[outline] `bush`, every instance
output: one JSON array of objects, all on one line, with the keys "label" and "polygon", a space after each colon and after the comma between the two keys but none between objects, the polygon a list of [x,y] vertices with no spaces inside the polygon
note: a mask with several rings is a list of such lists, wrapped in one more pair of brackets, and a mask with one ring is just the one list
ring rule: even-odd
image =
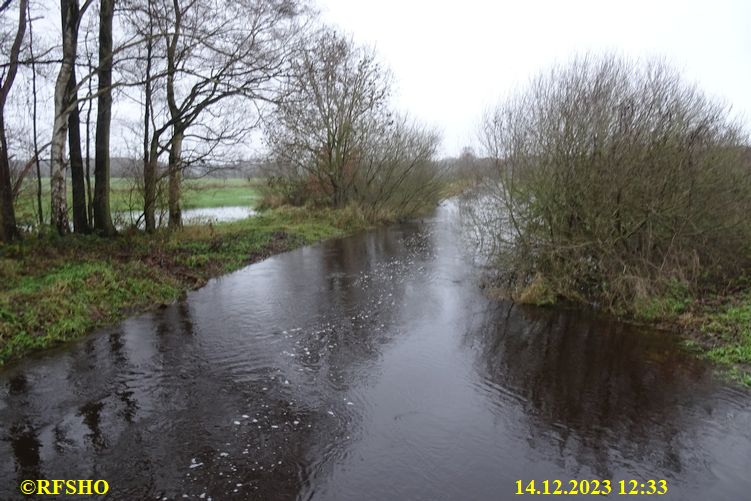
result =
[{"label": "bush", "polygon": [[279,103],[266,124],[266,137],[271,156],[265,174],[269,180],[264,195],[264,204],[270,206],[279,204],[327,206],[342,208],[356,203],[371,221],[386,217],[408,217],[435,205],[439,199],[444,180],[439,165],[432,161],[440,141],[437,133],[391,111],[389,104],[391,85],[390,74],[379,65],[372,51],[356,46],[352,41],[331,30],[323,29],[293,61],[293,74],[285,91],[286,99]]},{"label": "bush", "polygon": [[638,63],[613,56],[599,57],[585,56],[536,77],[527,89],[516,94],[486,115],[482,127],[484,146],[496,165],[474,217],[492,244],[492,254],[510,285],[518,291],[541,277],[557,295],[619,311],[632,311],[635,304],[666,293],[677,283],[691,290],[726,283],[751,264],[751,173],[748,139],[741,127],[729,118],[729,108],[707,98],[698,88],[685,82],[678,73],[659,61]]}]

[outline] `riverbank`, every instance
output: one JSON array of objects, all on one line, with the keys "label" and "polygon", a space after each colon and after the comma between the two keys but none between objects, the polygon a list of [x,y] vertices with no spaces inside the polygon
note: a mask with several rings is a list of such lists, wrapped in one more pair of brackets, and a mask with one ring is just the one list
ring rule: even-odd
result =
[{"label": "riverbank", "polygon": [[[674,332],[681,338],[685,347],[697,356],[711,361],[723,377],[751,388],[751,288],[741,287],[735,290],[716,292],[707,291],[699,295],[692,294],[685,288],[676,286],[665,295],[640,302],[630,313],[614,314],[619,321],[647,325],[664,330]],[[513,297],[516,302],[548,307],[558,305],[559,299],[538,281],[533,281],[531,285],[519,294],[509,294],[506,290],[488,285],[487,290],[489,296],[501,299]]]},{"label": "riverbank", "polygon": [[[668,325],[682,336],[687,347],[698,355],[715,363],[719,371],[730,379],[751,388],[751,290],[743,290],[710,295],[700,298],[669,299],[666,304],[670,305],[668,311],[651,320]],[[657,302],[666,302],[663,298]]]},{"label": "riverbank", "polygon": [[189,290],[199,288],[211,278],[230,272],[274,254],[329,238],[338,237],[368,227],[368,223],[352,211],[315,210],[282,208],[240,221],[213,225],[189,226],[175,232],[161,231],[152,235],[136,232],[126,233],[114,239],[104,239],[93,236],[70,235],[63,238],[54,236],[30,237],[18,244],[0,246],[0,366],[30,353],[81,337],[96,328],[114,323],[129,315],[172,302]]},{"label": "riverbank", "polygon": [[686,288],[675,285],[665,295],[640,302],[635,306],[633,315],[625,316],[624,320],[645,323],[678,333],[687,348],[698,356],[707,359],[716,365],[718,371],[726,378],[751,388],[751,290],[745,287],[719,292],[706,291],[692,294]]}]

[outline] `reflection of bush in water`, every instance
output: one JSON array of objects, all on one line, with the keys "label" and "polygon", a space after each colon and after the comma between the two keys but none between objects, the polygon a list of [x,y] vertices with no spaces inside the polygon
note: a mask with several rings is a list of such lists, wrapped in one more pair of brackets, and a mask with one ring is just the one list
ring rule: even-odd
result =
[{"label": "reflection of bush in water", "polygon": [[605,475],[609,469],[609,450],[618,450],[621,458],[654,461],[655,465],[675,471],[682,467],[678,451],[685,450],[678,444],[682,434],[691,429],[692,412],[684,404],[697,400],[696,387],[704,382],[706,372],[702,365],[682,353],[672,339],[663,334],[646,332],[622,323],[592,318],[587,312],[550,310],[504,303],[484,318],[482,326],[473,332],[480,332],[480,370],[492,388],[503,387],[518,395],[530,420],[531,435],[540,446],[550,440],[551,432],[561,440],[555,443],[561,455],[575,454],[578,461]]}]

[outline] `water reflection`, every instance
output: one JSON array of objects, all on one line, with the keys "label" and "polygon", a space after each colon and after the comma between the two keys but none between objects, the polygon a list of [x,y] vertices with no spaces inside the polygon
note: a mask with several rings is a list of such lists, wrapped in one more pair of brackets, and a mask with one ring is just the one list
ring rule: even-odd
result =
[{"label": "water reflection", "polygon": [[18,481],[28,478],[40,478],[41,474],[40,442],[36,430],[31,422],[24,421],[14,423],[10,426],[8,436],[4,438],[10,443],[15,461]]},{"label": "water reflection", "polygon": [[744,466],[751,463],[751,400],[747,394],[715,385],[705,367],[680,354],[669,337],[594,318],[584,312],[531,309],[484,299],[453,223],[456,213],[447,205],[434,220],[384,229],[289,252],[214,281],[177,303],[128,320],[76,344],[9,368],[0,377],[0,454],[12,460],[0,464],[0,499],[20,499],[16,485],[23,478],[106,478],[113,487],[109,499],[364,499],[507,499],[517,478],[651,478],[658,474],[670,479],[675,499],[737,499],[751,488]]},{"label": "water reflection", "polygon": [[[728,458],[724,425],[740,417],[740,422],[730,425],[734,429],[751,421],[747,396],[736,399],[745,392],[719,388],[710,376],[707,366],[678,349],[677,340],[670,335],[595,317],[588,312],[544,309],[506,303],[491,306],[464,339],[476,349],[478,372],[482,377],[480,386],[496,415],[508,414],[508,405],[521,406],[527,421],[527,445],[569,470],[572,463],[602,478],[650,478],[657,474],[684,484],[698,482],[708,486],[718,481],[708,464],[720,462],[728,469],[723,473],[741,483],[723,493],[715,492],[717,499],[737,499],[729,492],[741,492],[743,464],[751,464],[751,441],[748,436],[736,437],[745,444],[745,449]],[[687,490],[675,499],[703,499],[701,494]]]},{"label": "water reflection", "polygon": [[100,425],[101,413],[104,406],[104,402],[88,402],[80,407],[78,414],[82,417],[83,422],[90,431],[87,435],[86,438],[90,443],[94,450],[102,450],[108,447],[100,429]]}]

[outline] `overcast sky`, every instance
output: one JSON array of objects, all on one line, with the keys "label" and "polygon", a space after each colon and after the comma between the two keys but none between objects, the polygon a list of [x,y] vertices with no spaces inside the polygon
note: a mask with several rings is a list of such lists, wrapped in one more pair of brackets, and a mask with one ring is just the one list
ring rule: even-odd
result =
[{"label": "overcast sky", "polygon": [[393,71],[397,86],[397,105],[414,116],[439,128],[444,134],[443,154],[454,155],[464,146],[475,143],[475,131],[482,112],[515,87],[524,84],[530,76],[553,63],[567,60],[574,54],[589,51],[616,51],[628,56],[641,57],[662,56],[710,94],[725,100],[751,124],[751,0],[518,0],[514,1],[482,0],[441,1],[431,0],[317,0],[324,18],[352,35],[357,42],[375,46],[380,57]]}]

